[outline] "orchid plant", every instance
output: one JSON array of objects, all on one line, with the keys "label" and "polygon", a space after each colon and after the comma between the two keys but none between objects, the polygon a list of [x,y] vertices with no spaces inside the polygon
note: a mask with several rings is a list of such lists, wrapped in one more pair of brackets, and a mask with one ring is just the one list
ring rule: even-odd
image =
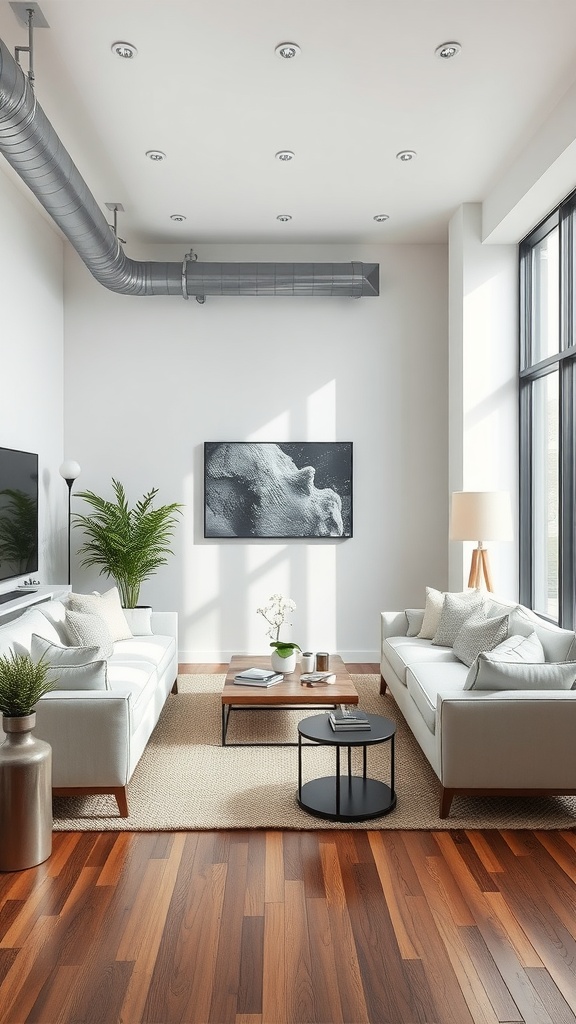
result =
[{"label": "orchid plant", "polygon": [[290,598],[286,598],[279,594],[274,594],[269,597],[266,607],[257,608],[257,613],[262,615],[268,624],[266,635],[272,638],[270,646],[275,648],[280,658],[289,658],[294,650],[302,650],[297,643],[279,640],[280,629],[285,623],[289,625],[288,618],[297,605]]}]

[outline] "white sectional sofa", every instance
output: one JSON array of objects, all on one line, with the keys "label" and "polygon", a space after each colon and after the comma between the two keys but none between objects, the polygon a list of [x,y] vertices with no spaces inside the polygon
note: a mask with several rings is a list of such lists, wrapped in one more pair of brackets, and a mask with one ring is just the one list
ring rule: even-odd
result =
[{"label": "white sectional sofa", "polygon": [[[51,743],[53,760],[53,790],[56,795],[114,794],[121,817],[128,816],[127,786],[144,750],[170,692],[177,692],[178,655],[177,612],[151,612],[145,635],[132,636],[114,642],[110,656],[92,665],[53,669],[61,687],[50,691],[37,703],[35,735]],[[15,619],[0,626],[0,653],[30,651],[33,643],[48,642],[55,650],[71,642],[64,632],[65,602],[52,600],[34,606]],[[0,728],[0,742],[5,736]]]},{"label": "white sectional sofa", "polygon": [[[523,607],[488,597],[461,623],[451,644],[449,635],[423,627],[431,606],[381,614],[381,692],[389,690],[441,783],[439,817],[448,817],[454,795],[576,795],[576,688],[576,638],[574,632],[557,628]],[[482,618],[502,620],[500,627],[483,627]],[[477,633],[471,644],[466,642],[466,622]],[[487,628],[493,638],[483,648],[480,634]]]}]

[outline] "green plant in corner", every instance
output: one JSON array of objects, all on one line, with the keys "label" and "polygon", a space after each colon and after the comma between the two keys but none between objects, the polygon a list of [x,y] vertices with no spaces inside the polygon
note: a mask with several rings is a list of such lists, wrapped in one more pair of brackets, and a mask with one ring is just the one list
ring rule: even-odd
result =
[{"label": "green plant in corner", "polygon": [[46,680],[50,665],[43,660],[33,662],[30,654],[16,654],[11,652],[0,657],[0,712],[6,717],[12,718],[29,716],[34,712],[35,706],[43,695],[54,688],[56,684],[55,680]]},{"label": "green plant in corner", "polygon": [[100,575],[111,577],[117,582],[122,605],[127,608],[137,607],[141,583],[156,573],[159,567],[168,563],[167,555],[172,554],[170,544],[182,505],[175,503],[154,508],[153,503],[159,488],[153,488],[139,499],[133,508],[129,507],[123,485],[112,478],[115,501],[108,501],[91,491],[77,492],[76,496],[85,500],[94,510],[92,515],[74,514],[73,525],[82,528],[88,538],[78,552],[85,556],[81,562],[82,567],[100,566]]}]

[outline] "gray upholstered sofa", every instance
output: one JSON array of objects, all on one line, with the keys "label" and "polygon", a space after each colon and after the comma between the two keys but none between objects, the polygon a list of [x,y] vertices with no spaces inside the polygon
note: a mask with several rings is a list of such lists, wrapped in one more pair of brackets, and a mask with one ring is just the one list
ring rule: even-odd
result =
[{"label": "gray upholstered sofa", "polygon": [[[438,635],[438,613],[430,628],[428,593],[433,593],[443,609],[446,596],[427,588],[427,607],[381,614],[381,693],[389,689],[441,784],[439,817],[447,817],[455,794],[511,795],[576,794],[576,689],[576,638],[574,632],[557,628],[522,606],[487,598],[459,626],[456,637]],[[486,628],[494,634],[483,648],[480,634],[471,646],[461,642],[466,623],[476,625],[478,635]],[[482,618],[502,619],[499,627],[483,627]]]},{"label": "gray upholstered sofa", "polygon": [[[58,687],[45,695],[37,704],[35,734],[52,745],[53,789],[57,795],[87,795],[93,793],[106,793],[115,795],[121,817],[128,815],[127,786],[149,739],[171,690],[175,693],[178,667],[177,612],[150,612],[143,635],[132,635],[115,641],[105,660],[54,670],[59,677]],[[66,604],[60,601],[51,600],[33,607],[12,621],[0,626],[0,654],[28,651],[43,640],[56,651],[71,641],[64,631]],[[68,648],[72,652],[89,648]],[[5,737],[0,728],[0,742]]]}]

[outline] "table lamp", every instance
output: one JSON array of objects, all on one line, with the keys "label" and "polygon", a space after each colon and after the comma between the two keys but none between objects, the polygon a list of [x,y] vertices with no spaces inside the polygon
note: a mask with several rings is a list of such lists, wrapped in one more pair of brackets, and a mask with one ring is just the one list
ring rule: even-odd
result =
[{"label": "table lamp", "polygon": [[484,546],[485,540],[500,541],[512,541],[512,523],[510,497],[507,491],[453,492],[452,497],[450,532],[450,540],[477,541],[477,547],[473,550],[468,587],[480,589],[484,581],[487,591],[493,592],[493,583],[487,550]]}]

